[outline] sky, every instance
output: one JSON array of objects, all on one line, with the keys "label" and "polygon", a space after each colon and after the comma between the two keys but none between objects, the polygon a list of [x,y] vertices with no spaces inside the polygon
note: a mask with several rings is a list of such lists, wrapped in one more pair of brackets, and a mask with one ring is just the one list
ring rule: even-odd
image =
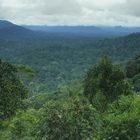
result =
[{"label": "sky", "polygon": [[18,24],[39,25],[88,25],[109,26],[140,26],[140,0],[0,0],[0,19],[3,20],[8,20],[13,22],[14,23]]}]

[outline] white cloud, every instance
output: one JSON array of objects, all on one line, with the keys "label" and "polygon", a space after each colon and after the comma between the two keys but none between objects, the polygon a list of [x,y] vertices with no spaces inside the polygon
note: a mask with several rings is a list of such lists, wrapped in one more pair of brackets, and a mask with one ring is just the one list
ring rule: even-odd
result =
[{"label": "white cloud", "polygon": [[140,0],[126,0],[126,4],[125,2],[122,6],[121,4],[118,9],[123,13],[134,16],[140,16]]},{"label": "white cloud", "polygon": [[50,0],[0,0],[0,18],[13,21],[14,22],[20,24],[41,24],[58,25],[62,25],[66,24],[69,25],[73,24],[74,25],[78,24],[91,25],[127,25],[140,26],[140,7],[139,9],[140,1],[138,0]]}]

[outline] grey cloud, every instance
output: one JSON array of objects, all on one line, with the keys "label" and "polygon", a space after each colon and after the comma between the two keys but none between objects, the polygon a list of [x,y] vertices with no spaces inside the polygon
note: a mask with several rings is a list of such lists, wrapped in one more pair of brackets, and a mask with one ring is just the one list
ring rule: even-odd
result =
[{"label": "grey cloud", "polygon": [[48,0],[21,0],[20,3],[20,5],[24,6],[20,9],[22,10],[25,10],[30,11],[29,13],[29,15],[31,11],[31,13],[36,13],[48,15],[63,15],[68,14],[66,15],[77,14],[81,12],[81,8],[78,2],[77,1],[73,2],[72,0],[50,0],[52,1]]},{"label": "grey cloud", "polygon": [[53,25],[57,24],[62,25],[66,24],[69,25],[73,24],[73,25],[77,24],[92,25],[140,25],[140,7],[139,9],[140,1],[138,0],[85,0],[9,0],[0,0],[0,16],[1,18],[13,21],[16,23],[21,24],[46,24]]},{"label": "grey cloud", "polygon": [[139,9],[140,5],[140,0],[127,0],[122,4],[118,4],[110,8],[110,10],[112,10],[113,12],[113,10],[117,12],[118,13],[126,15],[135,16],[139,17],[140,15],[140,7]]},{"label": "grey cloud", "polygon": [[[62,17],[62,21],[63,19],[65,24],[69,18],[76,15],[81,15],[82,13],[82,8],[81,8],[79,3],[75,1],[74,3],[72,0],[51,0],[53,1],[47,0],[20,0],[16,2],[16,0],[10,0],[13,1],[12,6],[9,4],[8,0],[5,0],[4,5],[1,4],[0,7],[0,17],[3,17],[3,19],[6,19],[14,21],[18,23],[32,23],[33,25],[33,21],[37,24],[48,24],[48,23],[52,24],[52,22],[56,23],[58,22],[59,24]],[[0,3],[4,2],[2,1],[4,0],[0,0]],[[40,21],[38,20],[39,18],[40,20]],[[14,5],[15,3],[15,7]]]},{"label": "grey cloud", "polygon": [[125,6],[124,7],[126,11],[126,13],[128,13],[135,16],[140,16],[140,0],[127,0],[127,2]]}]

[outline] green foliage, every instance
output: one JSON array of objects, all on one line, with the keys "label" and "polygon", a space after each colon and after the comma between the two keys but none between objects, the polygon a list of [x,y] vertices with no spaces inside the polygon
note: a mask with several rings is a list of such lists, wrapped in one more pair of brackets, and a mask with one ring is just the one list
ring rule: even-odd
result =
[{"label": "green foliage", "polygon": [[9,62],[17,64],[25,64],[35,69],[38,73],[38,77],[32,83],[30,87],[34,92],[45,92],[52,91],[56,90],[59,84],[69,84],[72,80],[82,79],[85,72],[89,67],[91,65],[96,62],[103,52],[104,51],[108,53],[112,57],[115,62],[124,63],[136,53],[140,50],[140,34],[134,34],[130,36],[116,38],[114,39],[107,39],[99,40],[91,36],[86,38],[85,37],[68,35],[70,36],[61,36],[57,35],[48,36],[44,39],[36,39],[14,41],[6,40],[0,40],[0,58]]},{"label": "green foliage", "polygon": [[26,65],[21,64],[17,64],[16,67],[19,71],[20,72],[24,73],[30,77],[32,77],[36,76],[36,71],[32,68]]},{"label": "green foliage", "polygon": [[108,101],[112,101],[116,99],[121,95],[126,95],[130,94],[131,88],[130,84],[125,79],[126,77],[124,71],[120,68],[121,67],[112,63],[111,58],[110,60],[107,56],[103,57],[99,63],[90,68],[86,75],[84,82],[84,95],[88,97],[91,103],[93,103],[93,99],[97,93],[102,93]]},{"label": "green foliage", "polygon": [[112,116],[107,119],[109,120],[106,120],[106,125],[103,136],[101,137],[105,140],[113,140],[111,139],[116,140],[138,140],[140,137],[140,132],[139,134],[140,129],[139,116],[134,115],[136,114],[131,113],[131,114],[127,115],[129,114],[125,114],[118,116]]},{"label": "green foliage", "polygon": [[134,87],[134,89],[136,92],[140,91],[140,73],[136,75],[132,78],[130,80],[132,83]]},{"label": "green foliage", "polygon": [[[87,74],[84,81],[84,86],[80,81],[76,81],[69,85],[62,84],[58,86],[57,90],[51,93],[42,93],[34,95],[27,99],[24,99],[27,97],[25,88],[20,81],[17,75],[17,69],[11,65],[5,62],[1,62],[0,73],[2,78],[1,83],[1,92],[0,96],[5,100],[0,100],[1,106],[1,116],[5,113],[8,118],[0,121],[0,140],[60,140],[140,140],[140,96],[136,93],[131,94],[131,87],[126,78],[124,71],[117,65],[113,64],[111,60],[107,57],[104,57],[100,62],[95,65],[90,69]],[[134,76],[131,80],[135,81],[139,79],[139,74]],[[16,110],[22,106],[22,111]],[[89,98],[88,99],[83,96],[84,91],[84,95]]]},{"label": "green foliage", "polygon": [[[29,109],[31,110],[24,111],[26,112],[22,111],[17,112],[15,116],[6,122],[5,128],[7,129],[3,129],[5,130],[1,132],[1,134],[0,139],[3,138],[1,139],[8,140],[14,140],[12,139],[19,140],[34,140],[34,138],[31,134],[32,131],[34,127],[38,121],[39,120],[39,116],[38,112],[33,109]],[[4,121],[3,124],[4,126]]]},{"label": "green foliage", "polygon": [[93,97],[92,102],[93,107],[95,107],[100,114],[101,112],[101,114],[105,112],[108,106],[108,102],[105,96],[101,93],[95,93],[97,94]]},{"label": "green foliage", "polygon": [[36,128],[34,132],[38,140],[45,139],[53,140],[55,139],[59,140],[72,139],[81,140],[81,139],[85,140],[87,139],[91,139],[95,136],[96,128],[100,125],[99,116],[96,111],[85,99],[83,100],[80,99],[75,97],[75,98],[70,99],[62,102],[50,102],[46,103],[44,107],[41,110],[41,119]]},{"label": "green foliage", "polygon": [[127,75],[130,79],[130,80],[132,83],[134,87],[135,92],[136,91],[140,91],[140,54],[139,54],[134,57],[134,58],[127,62],[126,67]]},{"label": "green foliage", "polygon": [[28,110],[25,112],[18,112],[15,117],[11,120],[9,127],[9,128],[11,135],[11,139],[22,139],[22,138],[27,136],[30,137],[31,137],[31,132],[34,127],[38,121],[39,119],[39,115],[35,110],[31,109],[32,110]]},{"label": "green foliage", "polygon": [[26,98],[27,96],[27,91],[17,76],[17,71],[15,67],[8,63],[4,62],[0,60],[0,78],[1,76],[0,85],[0,119],[4,119],[10,116],[15,113],[16,110],[22,106],[22,100]]},{"label": "green foliage", "polygon": [[126,68],[127,74],[128,77],[131,78],[140,73],[140,54],[139,54],[134,57],[134,58],[127,62]]},{"label": "green foliage", "polygon": [[136,140],[140,139],[140,121],[139,117],[140,113],[139,108],[140,110],[140,100],[139,96],[135,97],[129,96],[122,96],[119,101],[116,101],[112,104],[108,110],[108,114],[105,116],[104,121],[104,126],[100,134],[100,139],[107,140]]},{"label": "green foliage", "polygon": [[42,108],[45,103],[51,101],[65,100],[69,98],[69,97],[78,96],[76,95],[82,96],[83,92],[83,90],[82,83],[80,81],[76,81],[71,84],[69,85],[60,85],[56,91],[49,93],[50,92],[46,93],[39,93],[35,94],[28,98],[29,99],[24,100],[24,103],[25,107],[23,108],[33,108],[38,110],[38,109]]}]

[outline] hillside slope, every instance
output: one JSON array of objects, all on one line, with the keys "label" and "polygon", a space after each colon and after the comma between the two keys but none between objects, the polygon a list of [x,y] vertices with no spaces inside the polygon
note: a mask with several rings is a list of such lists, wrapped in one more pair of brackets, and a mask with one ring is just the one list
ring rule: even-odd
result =
[{"label": "hillside slope", "polygon": [[0,40],[0,58],[12,63],[19,63],[26,64],[32,67],[37,70],[38,74],[37,79],[29,86],[36,91],[41,91],[52,90],[56,89],[59,85],[63,84],[67,84],[76,79],[81,79],[86,71],[91,65],[95,63],[100,56],[105,53],[112,57],[115,62],[120,63],[124,63],[130,58],[136,54],[140,49],[140,34],[139,33],[133,34],[123,37],[119,37],[114,39],[94,40],[93,38],[83,38],[79,37],[75,38],[68,38],[62,37],[52,36],[52,38],[45,38],[35,40],[33,39],[29,40],[11,41],[6,41]]},{"label": "hillside slope", "polygon": [[33,38],[35,35],[36,34],[32,31],[21,26],[16,25],[8,21],[4,21],[0,20],[0,39],[16,40],[21,39],[29,38]]}]

